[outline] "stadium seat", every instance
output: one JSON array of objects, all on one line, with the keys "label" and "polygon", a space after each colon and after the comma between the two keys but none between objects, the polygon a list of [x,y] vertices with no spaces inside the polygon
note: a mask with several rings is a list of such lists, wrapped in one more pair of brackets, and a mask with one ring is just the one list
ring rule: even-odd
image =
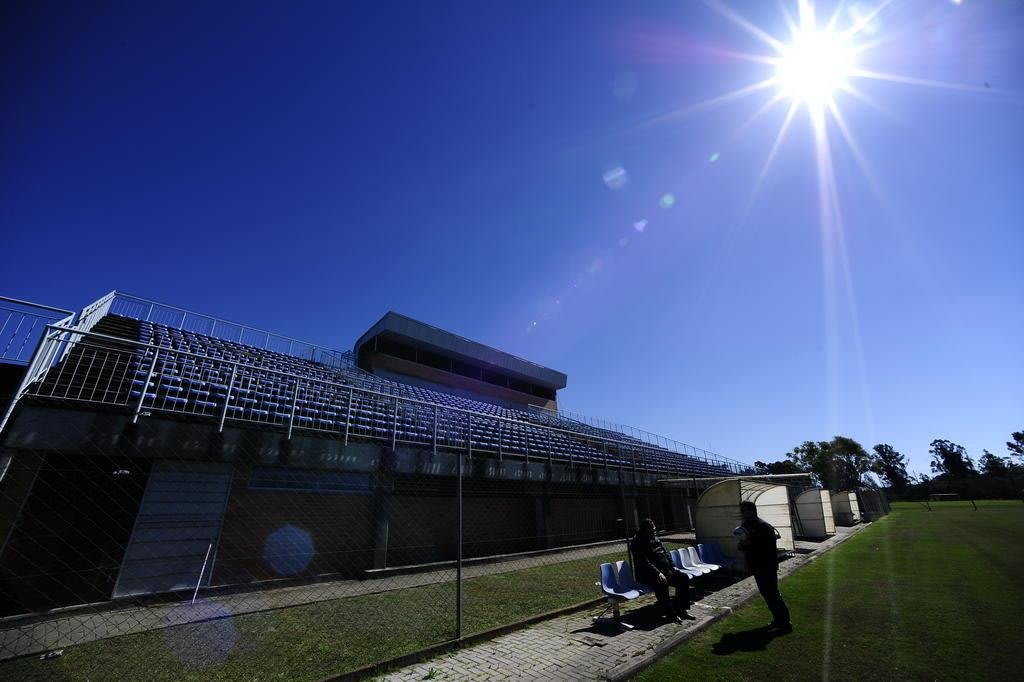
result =
[{"label": "stadium seat", "polygon": [[725,556],[717,542],[697,544],[698,554],[702,562],[719,565],[721,567],[729,567],[735,564],[736,560]]},{"label": "stadium seat", "polygon": [[[600,586],[607,599],[607,606],[600,614],[592,619],[594,623],[608,623],[625,630],[633,629],[631,625],[621,622],[621,616],[619,606],[622,602],[640,597],[642,592],[637,589],[625,589],[619,584],[616,564],[604,563],[600,567]],[[604,615],[610,608],[613,612],[612,618],[608,618]]]},{"label": "stadium seat", "polygon": [[617,571],[617,582],[620,589],[628,591],[634,590],[641,594],[645,594],[653,590],[650,586],[637,582],[634,578],[632,570],[629,563],[624,561],[620,561],[615,564]]},{"label": "stadium seat", "polygon": [[674,549],[669,552],[674,566],[679,570],[685,573],[691,579],[699,577],[704,574],[696,569],[686,567],[682,560],[680,549]]},{"label": "stadium seat", "polygon": [[698,568],[710,571],[718,570],[720,566],[716,564],[702,562],[695,547],[691,545],[687,547],[683,550],[688,556],[692,564]]},{"label": "stadium seat", "polygon": [[691,558],[686,548],[680,548],[678,554],[682,566],[684,570],[695,572],[701,575],[705,575],[711,572],[711,569],[704,566],[695,564]]},{"label": "stadium seat", "polygon": [[[143,408],[250,421],[300,429],[347,431],[352,437],[390,438],[397,424],[396,440],[429,444],[436,429],[440,443],[452,447],[518,455],[529,459],[566,462],[574,466],[631,468],[634,463],[681,475],[728,475],[730,469],[654,445],[624,433],[597,427],[556,413],[499,406],[447,392],[409,385],[365,372],[357,366],[353,353],[342,354],[342,363],[329,366],[307,359],[147,321],[139,321],[139,340],[153,346],[136,348],[126,355],[130,362],[128,400],[135,403],[142,397]],[[436,426],[434,406],[453,407],[473,414],[439,412]],[[395,401],[389,395],[424,403],[400,402],[396,415]],[[372,391],[375,395],[350,393],[351,388]]]}]

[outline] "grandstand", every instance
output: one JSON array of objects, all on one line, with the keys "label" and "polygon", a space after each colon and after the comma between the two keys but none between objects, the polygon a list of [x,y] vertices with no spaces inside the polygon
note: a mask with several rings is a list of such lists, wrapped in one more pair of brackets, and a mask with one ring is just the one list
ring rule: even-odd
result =
[{"label": "grandstand", "polygon": [[[493,538],[485,523],[469,527],[465,541],[468,556],[568,545],[622,536],[620,500],[632,516],[655,515],[667,526],[689,524],[678,500],[668,500],[656,482],[663,477],[717,477],[745,472],[745,465],[684,444],[597,425],[558,412],[557,391],[566,385],[566,375],[394,313],[387,314],[345,352],[113,291],[73,316],[46,320],[31,360],[20,359],[25,369],[2,424],[4,507],[0,512],[0,579],[4,580],[3,613],[24,612],[85,601],[179,590],[199,582],[208,586],[227,586],[295,576],[358,575],[361,571],[452,558],[452,537],[432,518],[445,515],[454,480],[465,478],[469,510],[487,514],[488,500],[503,499],[514,512],[512,537]],[[267,535],[294,522],[298,509],[317,545],[296,571],[266,557]],[[36,518],[51,514],[56,504],[67,510],[67,529],[83,538],[77,545],[48,528],[45,537],[31,537]],[[76,577],[77,589],[39,568],[58,564]]]}]

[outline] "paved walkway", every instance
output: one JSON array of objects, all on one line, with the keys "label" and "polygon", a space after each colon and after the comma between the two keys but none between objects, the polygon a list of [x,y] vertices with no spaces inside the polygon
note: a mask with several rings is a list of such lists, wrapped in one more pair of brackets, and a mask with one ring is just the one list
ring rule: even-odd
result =
[{"label": "paved walkway", "polygon": [[[104,610],[67,610],[42,618],[7,619],[0,624],[0,661],[14,657],[44,652],[106,638],[237,615],[445,582],[455,581],[455,567],[445,567],[436,570],[367,580],[342,580],[213,596],[201,595],[194,605],[186,601],[121,607]],[[615,542],[592,545],[532,556],[509,556],[507,560],[494,563],[478,563],[465,566],[462,572],[465,578],[502,573],[578,559],[596,557],[617,551],[623,544]]]},{"label": "paved walkway", "polygon": [[[752,577],[732,582],[728,577],[719,580],[717,589],[700,596],[691,613],[698,618],[680,625],[664,623],[660,617],[660,610],[653,595],[646,596],[629,603],[622,609],[624,621],[635,626],[632,631],[618,632],[610,626],[594,626],[591,619],[597,610],[576,613],[546,621],[492,640],[390,673],[380,679],[399,682],[430,679],[498,680],[516,678],[556,680],[604,679],[623,679],[632,674],[645,659],[676,645],[727,614],[758,593]],[[797,542],[798,554],[780,564],[780,576],[789,575],[865,527],[839,528],[836,536],[820,543]],[[699,579],[706,582],[714,574]]]}]

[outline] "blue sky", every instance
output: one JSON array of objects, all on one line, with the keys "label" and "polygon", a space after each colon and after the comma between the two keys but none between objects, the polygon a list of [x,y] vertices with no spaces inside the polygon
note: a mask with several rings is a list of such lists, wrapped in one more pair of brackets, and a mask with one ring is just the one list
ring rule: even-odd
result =
[{"label": "blue sky", "polygon": [[[786,98],[744,125],[778,90],[771,87],[713,108],[694,105],[771,76],[775,68],[733,53],[771,54],[770,48],[714,8],[699,2],[238,3],[7,4],[2,24],[0,212],[3,228],[0,292],[76,309],[115,288],[344,348],[389,308],[567,372],[563,407],[659,432],[742,460],[777,459],[803,440],[847,434],[867,444],[890,442],[924,472],[931,438],[955,439],[977,456],[984,447],[1001,454],[1010,431],[1024,428],[1024,229],[1024,126],[1024,4],[909,0],[885,7],[857,38],[881,43],[858,58],[865,68],[960,88],[862,78],[856,85],[874,104],[842,92],[836,101],[875,182],[870,181],[834,123],[827,124],[843,239],[822,231],[814,132],[805,108],[797,112],[756,194],[754,189],[790,104]],[[787,27],[775,3],[730,4],[747,19],[785,42]],[[847,26],[873,4],[845,3],[836,26]]]}]

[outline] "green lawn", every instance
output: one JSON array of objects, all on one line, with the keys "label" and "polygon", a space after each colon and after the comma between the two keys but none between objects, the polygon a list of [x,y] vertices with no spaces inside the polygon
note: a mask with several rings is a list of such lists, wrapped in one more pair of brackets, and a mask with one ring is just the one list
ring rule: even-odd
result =
[{"label": "green lawn", "polygon": [[1024,505],[1019,501],[979,501],[975,512],[969,502],[932,503],[933,513],[914,503],[893,505],[893,513],[781,583],[797,629],[791,634],[769,639],[756,630],[771,618],[760,598],[678,648],[673,654],[640,676],[644,680],[711,679],[715,680],[788,679],[1022,679],[1024,637]]},{"label": "green lawn", "polygon": [[[32,657],[0,665],[0,679],[21,680],[61,678],[75,680],[254,680],[259,679],[316,680],[453,638],[455,591],[453,582],[345,599],[114,638],[67,648],[62,657],[43,662]],[[608,555],[464,580],[464,634],[472,634],[601,596],[595,585],[600,562],[624,559],[624,549]]]}]

